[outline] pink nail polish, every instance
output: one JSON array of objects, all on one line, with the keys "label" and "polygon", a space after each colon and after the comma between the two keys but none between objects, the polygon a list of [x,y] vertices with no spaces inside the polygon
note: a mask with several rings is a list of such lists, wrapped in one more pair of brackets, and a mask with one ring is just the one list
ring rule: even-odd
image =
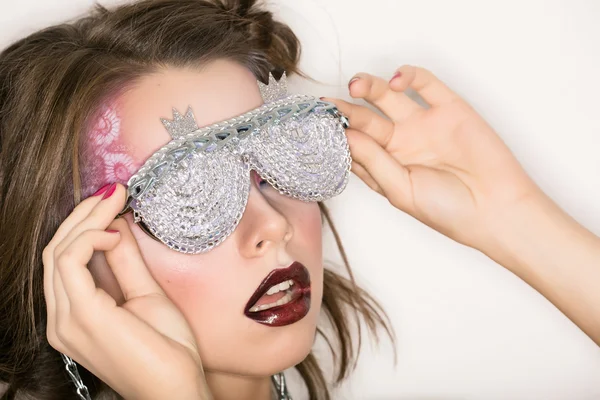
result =
[{"label": "pink nail polish", "polygon": [[350,89],[352,84],[356,81],[360,79],[359,77],[354,77],[349,81],[348,86],[349,90]]},{"label": "pink nail polish", "polygon": [[108,198],[114,193],[116,188],[116,184],[114,183],[110,185],[103,197],[102,200],[104,200]]},{"label": "pink nail polish", "polygon": [[98,195],[102,194],[109,188],[110,184],[106,184],[95,192],[92,196],[100,196]]},{"label": "pink nail polish", "polygon": [[121,233],[117,230],[106,230],[106,232],[111,233]]},{"label": "pink nail polish", "polygon": [[394,79],[399,78],[402,76],[402,73],[398,71],[398,73],[397,71],[394,75],[390,80],[391,83]]}]

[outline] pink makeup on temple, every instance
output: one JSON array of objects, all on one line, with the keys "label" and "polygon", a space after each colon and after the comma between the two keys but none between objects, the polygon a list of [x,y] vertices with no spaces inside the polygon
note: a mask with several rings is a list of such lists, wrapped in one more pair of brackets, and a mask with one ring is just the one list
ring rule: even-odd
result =
[{"label": "pink makeup on temple", "polygon": [[120,183],[125,185],[130,177],[140,166],[132,156],[129,149],[122,140],[122,133],[121,118],[118,112],[118,108],[116,102],[107,102],[100,109],[97,115],[93,120],[86,135],[87,139],[82,142],[82,172],[84,185],[83,190],[83,198],[88,197],[103,185],[111,183]]}]

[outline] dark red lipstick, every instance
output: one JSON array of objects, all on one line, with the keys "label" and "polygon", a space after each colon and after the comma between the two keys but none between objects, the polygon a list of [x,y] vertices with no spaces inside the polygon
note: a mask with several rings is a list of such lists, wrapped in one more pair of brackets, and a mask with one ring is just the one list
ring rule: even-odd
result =
[{"label": "dark red lipstick", "polygon": [[[300,320],[307,314],[310,309],[310,276],[309,272],[305,266],[298,262],[294,262],[287,268],[273,270],[261,283],[248,301],[244,310],[244,314],[249,318],[259,323],[269,326],[283,326],[295,323]],[[288,288],[271,295],[266,294],[271,288],[277,285],[281,285]],[[278,300],[286,303],[273,306],[268,306]]]}]

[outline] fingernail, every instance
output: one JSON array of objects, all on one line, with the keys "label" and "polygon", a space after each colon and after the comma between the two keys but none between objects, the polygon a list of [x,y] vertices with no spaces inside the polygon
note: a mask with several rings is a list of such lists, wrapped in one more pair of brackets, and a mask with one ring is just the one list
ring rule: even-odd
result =
[{"label": "fingernail", "polygon": [[109,198],[115,191],[116,187],[116,184],[114,183],[110,185],[103,197],[102,200]]},{"label": "fingernail", "polygon": [[398,72],[396,72],[392,78],[391,78],[389,82],[392,82],[394,79],[399,78],[403,75],[402,74],[399,70]]},{"label": "fingernail", "polygon": [[102,194],[109,188],[110,184],[107,184],[102,187],[96,192],[91,196],[100,196],[98,195]]},{"label": "fingernail", "polygon": [[106,230],[106,232],[111,233],[121,233],[117,230]]},{"label": "fingernail", "polygon": [[321,97],[318,99],[323,100],[325,99],[325,97]]},{"label": "fingernail", "polygon": [[348,86],[349,90],[350,89],[352,84],[356,81],[360,79],[359,77],[354,77],[349,81]]}]

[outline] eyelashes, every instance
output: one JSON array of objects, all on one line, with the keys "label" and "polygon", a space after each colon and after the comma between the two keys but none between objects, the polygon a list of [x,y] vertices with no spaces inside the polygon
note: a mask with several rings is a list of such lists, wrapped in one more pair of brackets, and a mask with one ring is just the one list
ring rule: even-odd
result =
[{"label": "eyelashes", "polygon": [[253,170],[251,173],[251,176],[253,180],[256,184],[258,188],[265,188],[270,186],[270,184],[260,176],[257,172]]},{"label": "eyelashes", "polygon": [[258,183],[259,187],[263,188],[264,187],[270,187],[270,184],[265,180],[259,177],[258,179],[259,181]]}]

